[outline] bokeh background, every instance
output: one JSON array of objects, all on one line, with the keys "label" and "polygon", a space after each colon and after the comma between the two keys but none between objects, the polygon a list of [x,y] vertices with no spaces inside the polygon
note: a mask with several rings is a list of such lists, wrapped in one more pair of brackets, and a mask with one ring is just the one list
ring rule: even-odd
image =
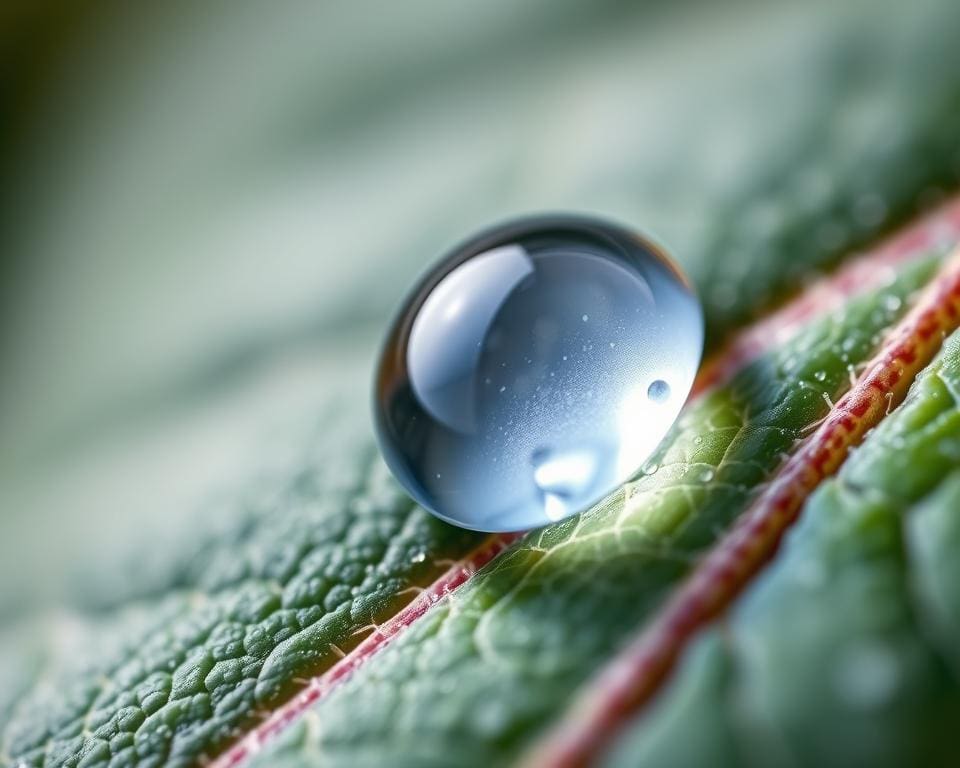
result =
[{"label": "bokeh background", "polygon": [[[60,600],[98,583],[141,579],[211,507],[208,500],[285,460],[294,434],[339,390],[366,408],[371,362],[387,318],[420,271],[461,237],[504,216],[557,209],[599,213],[636,226],[658,239],[699,276],[714,314],[745,315],[770,297],[742,297],[749,275],[731,272],[705,243],[707,217],[761,185],[778,190],[778,170],[809,153],[809,172],[794,183],[791,216],[819,195],[852,196],[829,183],[860,162],[866,178],[907,131],[918,62],[898,57],[920,49],[955,65],[956,30],[890,3],[602,2],[488,0],[481,3],[409,0],[402,3],[215,0],[206,3],[14,2],[0,13],[0,168],[0,608],[7,616],[29,601]],[[785,212],[757,204],[745,225],[754,248]],[[854,95],[830,116],[831,144],[817,144],[833,84]],[[856,198],[866,231],[884,217],[883,201]],[[824,254],[846,236],[824,222],[804,235],[824,243]],[[903,23],[875,25],[876,18],[901,12]],[[942,194],[931,186],[925,204]]]}]

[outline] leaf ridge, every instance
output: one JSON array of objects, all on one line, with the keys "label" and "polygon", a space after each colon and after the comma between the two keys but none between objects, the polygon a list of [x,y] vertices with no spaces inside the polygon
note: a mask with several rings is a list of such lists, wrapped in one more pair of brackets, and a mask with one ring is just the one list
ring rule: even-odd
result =
[{"label": "leaf ridge", "polygon": [[313,678],[296,696],[274,711],[270,716],[212,763],[213,768],[227,768],[238,765],[261,748],[263,743],[306,712],[310,706],[348,677],[395,636],[402,632],[434,605],[466,581],[478,570],[508,548],[522,534],[509,533],[491,535],[465,557],[453,563],[447,571],[390,619],[374,629],[359,645],[318,676]]},{"label": "leaf ridge", "polygon": [[789,340],[807,323],[842,306],[850,298],[878,287],[891,279],[894,268],[933,248],[952,245],[960,234],[960,198],[954,198],[870,249],[847,261],[836,270],[804,288],[793,299],[736,333],[719,352],[705,362],[694,384],[694,394],[725,383],[748,363],[776,344],[781,344]]}]

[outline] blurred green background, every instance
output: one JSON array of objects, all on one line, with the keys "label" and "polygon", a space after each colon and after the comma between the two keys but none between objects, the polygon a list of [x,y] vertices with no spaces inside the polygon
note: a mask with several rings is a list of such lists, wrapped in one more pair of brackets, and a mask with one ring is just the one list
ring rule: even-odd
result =
[{"label": "blurred green background", "polygon": [[[654,3],[490,0],[479,4],[410,0],[401,4],[176,0],[164,3],[15,3],[2,12],[0,239],[0,610],[63,596],[84,579],[125,580],[161,561],[206,499],[280,463],[290,451],[291,435],[341,391],[365,414],[371,360],[387,317],[418,273],[455,241],[501,217],[538,210],[567,209],[600,213],[645,229],[703,278],[711,306],[733,314],[770,297],[743,294],[749,276],[696,262],[709,257],[707,224],[750,184],[778,185],[777,169],[808,151],[814,161],[799,185],[812,199],[823,192],[825,174],[859,158],[813,146],[833,94],[821,90],[834,80],[858,95],[833,116],[831,130],[883,150],[897,142],[901,103],[867,97],[917,75],[892,46],[882,72],[863,65],[888,36],[930,36],[930,51],[957,48],[950,28],[928,29],[910,15],[871,34],[871,20],[898,8],[890,3]],[[751,233],[775,226],[783,211],[756,209]],[[835,43],[855,30],[850,47]]]}]

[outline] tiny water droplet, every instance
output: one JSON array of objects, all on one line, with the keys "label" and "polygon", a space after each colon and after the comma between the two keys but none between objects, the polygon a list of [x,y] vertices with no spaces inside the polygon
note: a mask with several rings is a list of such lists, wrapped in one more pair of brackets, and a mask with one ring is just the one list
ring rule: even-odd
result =
[{"label": "tiny water droplet", "polygon": [[715,473],[713,469],[708,467],[700,472],[699,476],[699,480],[704,483],[707,483],[714,479]]},{"label": "tiny water droplet", "polygon": [[819,370],[814,373],[814,377],[818,382],[822,382],[826,379],[826,375],[827,375],[825,370]]},{"label": "tiny water droplet", "polygon": [[[698,301],[674,265],[655,247],[633,232],[592,218],[552,216],[511,222],[480,234],[453,251],[417,286],[390,329],[377,371],[374,414],[380,448],[390,469],[417,502],[445,520],[469,528],[488,531],[524,530],[559,520],[590,507],[642,468],[651,475],[659,466],[646,463],[675,420],[694,379],[703,344],[702,315]],[[586,322],[597,336],[584,338]],[[589,312],[570,313],[570,306],[581,306]]]},{"label": "tiny water droplet", "polygon": [[663,402],[670,398],[670,386],[665,381],[658,379],[651,383],[647,391],[648,398],[656,402]]}]

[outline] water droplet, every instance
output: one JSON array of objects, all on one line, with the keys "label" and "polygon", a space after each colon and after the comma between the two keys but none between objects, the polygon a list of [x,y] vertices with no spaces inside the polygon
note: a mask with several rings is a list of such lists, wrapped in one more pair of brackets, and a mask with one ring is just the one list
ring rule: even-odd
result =
[{"label": "water droplet", "polygon": [[656,402],[663,402],[670,398],[670,387],[665,381],[658,379],[651,383],[647,391],[648,398]]},{"label": "water droplet", "polygon": [[707,483],[714,479],[715,473],[713,469],[709,467],[704,469],[700,472],[699,477],[700,482]]},{"label": "water droplet", "polygon": [[819,370],[814,373],[814,377],[816,381],[821,382],[825,381],[827,375],[825,370]]},{"label": "water droplet", "polygon": [[[657,248],[630,231],[590,218],[552,216],[512,222],[485,232],[457,248],[417,286],[390,330],[377,371],[375,399],[376,430],[385,461],[417,502],[449,522],[479,530],[523,530],[559,520],[588,508],[637,472],[672,425],[693,382],[703,345],[702,313],[696,298],[678,271]],[[570,315],[570,305],[589,308],[589,313]],[[491,376],[501,381],[488,387]]]}]

